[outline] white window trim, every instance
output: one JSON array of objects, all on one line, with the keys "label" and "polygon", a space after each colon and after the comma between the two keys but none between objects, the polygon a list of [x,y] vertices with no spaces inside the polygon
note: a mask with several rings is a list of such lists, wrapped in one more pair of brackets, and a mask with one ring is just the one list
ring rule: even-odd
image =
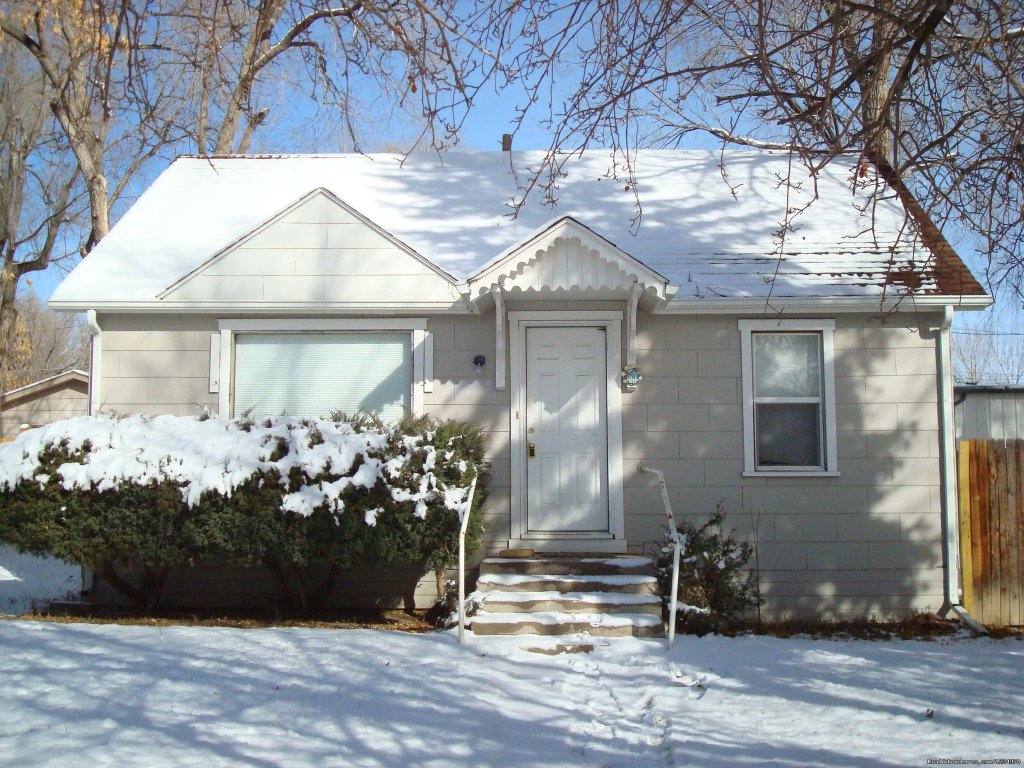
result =
[{"label": "white window trim", "polygon": [[218,320],[218,327],[220,331],[218,412],[225,416],[230,416],[234,389],[233,373],[234,365],[234,334],[242,333],[306,332],[310,333],[344,331],[408,331],[410,335],[413,358],[413,377],[411,397],[411,411],[416,417],[423,414],[424,392],[432,392],[433,368],[433,350],[432,335],[427,330],[427,318],[325,319],[303,318],[299,319],[238,319]]},{"label": "white window trim", "polygon": [[[774,476],[797,477],[832,477],[839,476],[837,457],[837,434],[834,365],[834,338],[835,320],[805,319],[801,320],[740,320],[738,324],[741,336],[744,449],[744,476],[770,477]],[[823,405],[825,465],[822,469],[757,468],[756,460],[754,421],[753,354],[751,334],[756,332],[817,332],[821,334],[822,344]]]}]

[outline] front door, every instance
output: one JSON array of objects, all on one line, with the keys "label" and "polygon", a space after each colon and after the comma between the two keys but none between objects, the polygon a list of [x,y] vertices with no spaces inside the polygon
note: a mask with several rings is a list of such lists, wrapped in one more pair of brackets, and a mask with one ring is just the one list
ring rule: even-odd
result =
[{"label": "front door", "polygon": [[606,329],[601,327],[555,326],[528,326],[526,330],[526,512],[526,534],[608,533],[610,529],[608,494],[607,355]]}]

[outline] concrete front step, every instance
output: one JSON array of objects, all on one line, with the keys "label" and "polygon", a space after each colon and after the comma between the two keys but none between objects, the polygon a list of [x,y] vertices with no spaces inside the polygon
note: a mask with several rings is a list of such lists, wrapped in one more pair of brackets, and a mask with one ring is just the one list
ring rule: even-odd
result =
[{"label": "concrete front step", "polygon": [[480,571],[481,575],[498,574],[582,575],[654,575],[653,564],[651,558],[631,556],[543,556],[516,558],[488,557],[481,562]]},{"label": "concrete front step", "polygon": [[626,574],[582,575],[576,574],[558,575],[536,574],[482,574],[477,581],[477,589],[482,592],[499,591],[542,592],[611,592],[629,594],[655,595],[657,591],[657,579],[652,576]]},{"label": "concrete front step", "polygon": [[592,636],[609,637],[664,637],[664,629],[661,617],[643,613],[629,614],[584,614],[536,611],[529,613],[483,613],[470,618],[470,628],[475,635],[520,635],[525,634],[548,635],[566,635],[585,632]]},{"label": "concrete front step", "polygon": [[481,603],[484,611],[491,613],[553,612],[579,614],[621,613],[632,614],[648,614],[660,617],[662,612],[661,600],[657,595],[613,592],[561,592],[554,590],[532,592],[520,591],[494,590],[484,594]]},{"label": "concrete front step", "polygon": [[472,631],[478,635],[531,635],[558,636],[585,633],[595,636],[614,637],[664,637],[661,606],[652,560],[645,557],[548,553],[540,556],[510,557],[490,557],[482,562],[477,587],[480,613],[470,619]]}]

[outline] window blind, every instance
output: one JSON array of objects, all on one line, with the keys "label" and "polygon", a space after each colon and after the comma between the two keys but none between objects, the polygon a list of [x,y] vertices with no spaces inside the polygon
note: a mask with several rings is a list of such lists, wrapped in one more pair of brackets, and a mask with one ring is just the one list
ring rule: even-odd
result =
[{"label": "window blind", "polygon": [[234,363],[234,412],[236,416],[248,411],[255,417],[285,413],[301,417],[327,416],[333,411],[343,411],[350,415],[362,410],[375,413],[388,422],[398,420],[411,405],[412,368],[410,335],[406,333],[380,332],[340,332],[336,333],[241,333],[236,336]]}]

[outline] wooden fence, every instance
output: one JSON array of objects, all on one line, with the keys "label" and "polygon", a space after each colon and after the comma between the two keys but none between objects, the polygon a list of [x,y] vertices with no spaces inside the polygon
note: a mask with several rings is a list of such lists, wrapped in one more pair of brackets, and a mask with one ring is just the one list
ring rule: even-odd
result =
[{"label": "wooden fence", "polygon": [[958,479],[960,502],[960,533],[964,607],[982,622],[989,625],[1024,625],[1024,487],[1024,440],[974,439],[958,443]]}]

